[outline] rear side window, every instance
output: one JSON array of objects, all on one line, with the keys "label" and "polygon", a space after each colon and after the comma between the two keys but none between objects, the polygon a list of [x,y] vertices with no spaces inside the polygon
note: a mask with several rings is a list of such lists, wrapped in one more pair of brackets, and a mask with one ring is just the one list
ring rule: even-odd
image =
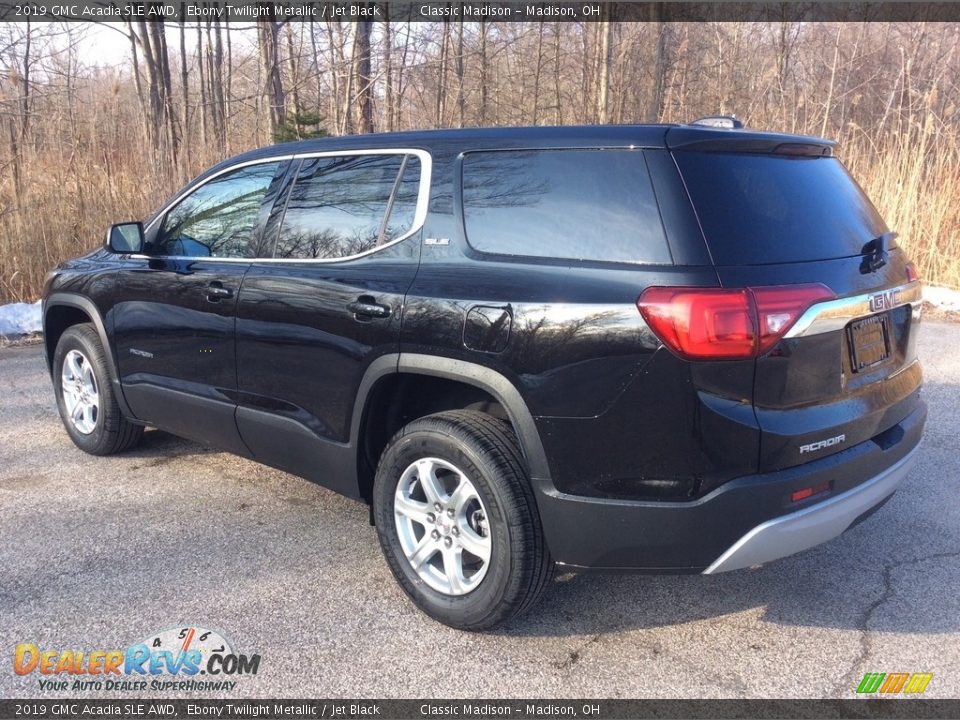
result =
[{"label": "rear side window", "polygon": [[463,160],[463,211],[467,238],[472,247],[483,252],[508,255],[616,262],[668,264],[671,259],[643,153],[638,150],[540,150],[534,151],[500,151],[468,153]]},{"label": "rear side window", "polygon": [[887,231],[887,227],[870,201],[837,158],[695,152],[681,151],[675,156],[699,218],[714,261],[718,265],[748,265],[801,262],[859,256],[868,242]]},{"label": "rear side window", "polygon": [[415,216],[421,172],[419,157],[401,154],[324,157],[304,161],[291,189],[276,246],[275,257],[282,258],[314,259],[319,258],[331,259],[347,257],[366,252],[400,237],[412,228]]}]

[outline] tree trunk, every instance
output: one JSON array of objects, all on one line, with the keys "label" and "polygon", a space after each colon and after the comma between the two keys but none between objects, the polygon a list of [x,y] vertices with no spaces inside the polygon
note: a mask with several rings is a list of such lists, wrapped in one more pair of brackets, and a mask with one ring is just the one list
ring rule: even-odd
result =
[{"label": "tree trunk", "polygon": [[292,25],[288,24],[286,27],[287,57],[287,65],[289,76],[290,95],[292,100],[292,109],[294,116],[293,128],[298,139],[301,139],[301,127],[297,117],[303,110],[300,97],[299,90],[300,77],[298,55],[295,51]]},{"label": "tree trunk", "polygon": [[393,52],[393,42],[389,12],[389,4],[385,3],[383,6],[384,16],[383,28],[384,36],[384,57],[385,91],[387,131],[395,131],[394,104],[395,103],[394,94],[392,56]]},{"label": "tree trunk", "polygon": [[334,43],[333,21],[328,20],[326,26],[330,59],[329,64],[329,73],[331,80],[331,90],[329,100],[334,130],[338,134],[343,134],[341,118],[340,74],[343,63],[342,45],[338,52]]},{"label": "tree trunk", "polygon": [[205,56],[201,21],[197,20],[197,51],[200,91],[201,138],[204,147],[208,146],[209,138],[209,124],[208,119],[210,111],[204,59]]},{"label": "tree trunk", "polygon": [[827,132],[829,118],[833,96],[839,53],[840,37],[842,28],[842,24],[838,24],[836,39],[834,46],[834,52],[830,78],[824,112],[823,121],[821,129],[821,136],[825,137]]},{"label": "tree trunk", "polygon": [[458,22],[458,32],[456,64],[457,88],[458,127],[463,128],[465,121],[464,69],[464,26],[462,18],[463,6],[461,2],[460,9],[460,18]]},{"label": "tree trunk", "polygon": [[19,104],[20,115],[19,130],[21,148],[27,142],[30,124],[31,84],[30,72],[32,60],[31,56],[32,38],[32,31],[30,19],[26,20],[25,45],[23,59],[23,67],[20,79]]},{"label": "tree trunk", "polygon": [[352,40],[351,55],[347,73],[346,85],[343,90],[341,119],[342,125],[339,130],[340,135],[352,133],[352,116],[351,109],[355,74],[358,48],[357,49],[358,21],[354,21],[352,32]]},{"label": "tree trunk", "polygon": [[[186,22],[180,22],[179,35],[180,65],[181,99],[181,123],[184,152],[184,157],[190,157],[189,108],[189,92],[186,45]],[[181,3],[181,13],[185,14],[185,3]]]},{"label": "tree trunk", "polygon": [[[448,46],[449,30],[450,24],[447,15],[442,22],[442,27],[441,44],[437,80],[438,81],[435,110],[435,127],[444,127],[446,109],[446,89],[448,54]],[[452,3],[445,3],[448,11]]]},{"label": "tree trunk", "polygon": [[161,128],[165,139],[169,146],[172,160],[176,163],[180,157],[179,150],[180,135],[177,126],[176,116],[173,105],[173,97],[171,73],[165,32],[163,23],[153,22],[148,25],[153,34],[152,45],[154,52],[158,81],[160,86],[158,94],[161,102],[161,116],[162,124]]},{"label": "tree trunk", "polygon": [[542,20],[538,22],[536,60],[534,75],[533,105],[532,116],[532,125],[538,125],[539,119],[541,80],[543,67],[544,22]]},{"label": "tree trunk", "polygon": [[563,125],[563,117],[561,87],[561,23],[554,23],[554,79],[555,101],[555,124],[559,125]]},{"label": "tree trunk", "polygon": [[485,127],[488,123],[488,81],[489,67],[488,65],[487,36],[488,27],[486,19],[480,19],[480,70],[479,74],[480,96],[480,125]]},{"label": "tree trunk", "polygon": [[134,30],[132,21],[126,20],[127,35],[131,46],[131,55],[135,85],[143,122],[144,141],[150,144],[151,138],[149,114],[147,110],[146,102],[143,91],[139,59],[139,55],[137,47],[137,36]]},{"label": "tree trunk", "polygon": [[276,141],[286,123],[286,100],[280,72],[278,40],[279,25],[277,21],[271,19],[260,21],[257,26],[259,39],[259,51],[261,68],[263,75],[263,98],[268,106],[271,140]]},{"label": "tree trunk", "polygon": [[[224,60],[220,21],[218,20],[208,21],[207,32],[209,64],[210,100],[212,104],[212,110],[211,117],[218,150],[221,155],[225,152],[226,138],[226,115],[223,85]],[[211,28],[214,33],[211,42]]]},{"label": "tree trunk", "polygon": [[659,122],[663,111],[663,106],[665,83],[666,61],[666,28],[662,18],[663,7],[661,2],[657,2],[651,8],[651,19],[654,25],[655,41],[654,73],[651,92],[648,105],[647,120],[654,123]]},{"label": "tree trunk", "polygon": [[402,119],[403,99],[406,91],[405,74],[410,44],[410,24],[406,23],[403,49],[396,75],[396,102],[395,100],[396,111],[395,128],[399,130],[402,126]]},{"label": "tree trunk", "polygon": [[598,53],[598,67],[596,118],[597,122],[603,124],[608,122],[608,103],[611,57],[611,23],[609,18],[610,12],[608,5],[602,5],[600,26],[599,24]]},{"label": "tree trunk", "polygon": [[226,22],[224,29],[224,33],[226,37],[226,51],[224,81],[223,114],[223,119],[225,142],[225,153],[229,155],[231,152],[231,134],[229,131],[229,122],[232,116],[231,94],[232,90],[232,45],[230,31],[230,23]]},{"label": "tree trunk", "polygon": [[359,132],[364,133],[374,133],[372,99],[371,42],[372,21],[361,20],[355,26],[356,38],[357,125]]}]

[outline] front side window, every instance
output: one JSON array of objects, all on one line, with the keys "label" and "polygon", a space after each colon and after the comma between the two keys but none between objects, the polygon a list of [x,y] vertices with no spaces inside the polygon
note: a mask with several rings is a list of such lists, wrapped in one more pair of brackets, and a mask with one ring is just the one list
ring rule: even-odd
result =
[{"label": "front side window", "polygon": [[580,260],[659,264],[670,263],[671,259],[643,152],[639,150],[543,150],[539,151],[490,151],[469,153],[464,157],[462,169],[463,207],[467,240],[477,250],[496,254]]},{"label": "front side window", "polygon": [[290,192],[275,251],[275,257],[294,259],[335,259],[357,255],[399,238],[413,227],[420,182],[420,159],[414,155],[362,155],[315,158],[304,161]]},{"label": "front side window", "polygon": [[240,258],[256,256],[255,232],[257,228],[262,205],[281,163],[271,162],[244,167],[215,178],[193,191],[168,212],[153,247],[153,254],[169,256]]}]

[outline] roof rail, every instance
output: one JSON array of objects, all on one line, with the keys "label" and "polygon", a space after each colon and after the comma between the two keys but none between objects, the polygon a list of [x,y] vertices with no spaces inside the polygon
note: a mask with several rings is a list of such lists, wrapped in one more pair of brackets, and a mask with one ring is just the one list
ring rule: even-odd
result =
[{"label": "roof rail", "polygon": [[707,116],[691,122],[690,125],[711,127],[715,128],[736,129],[744,128],[744,123],[734,115],[721,115],[719,116]]}]

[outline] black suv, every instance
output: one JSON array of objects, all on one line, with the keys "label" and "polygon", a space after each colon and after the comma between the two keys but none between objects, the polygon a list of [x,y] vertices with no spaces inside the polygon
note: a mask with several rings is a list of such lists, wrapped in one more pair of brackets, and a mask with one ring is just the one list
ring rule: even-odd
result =
[{"label": "black suv", "polygon": [[835,537],[884,504],[910,469],[926,418],[916,348],[921,292],[917,275],[882,219],[824,139],[691,125],[647,125],[435,131],[312,140],[258,149],[217,165],[190,183],[146,222],[114,225],[103,248],[58,267],[47,279],[43,309],[47,358],[64,427],[81,450],[104,456],[134,446],[146,426],[154,426],[293,473],[369,504],[382,549],[400,585],[420,608],[443,623],[470,630],[490,627],[534,604],[556,567],[711,574],[765,563]]}]

